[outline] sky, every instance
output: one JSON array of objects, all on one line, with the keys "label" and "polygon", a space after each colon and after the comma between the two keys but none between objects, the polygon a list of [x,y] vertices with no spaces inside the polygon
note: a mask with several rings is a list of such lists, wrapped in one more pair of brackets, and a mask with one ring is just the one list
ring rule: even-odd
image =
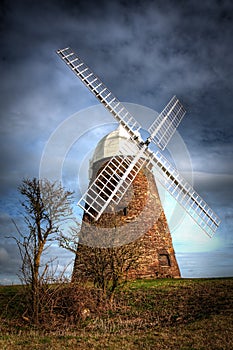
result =
[{"label": "sky", "polygon": [[[39,177],[41,170],[59,171],[62,166],[62,178],[66,186],[80,194],[79,183],[83,181],[80,177],[85,177],[84,170],[95,144],[108,132],[116,127],[113,118],[105,112],[92,95],[67,67],[56,54],[55,50],[70,46],[77,52],[118,98],[140,111],[142,105],[145,113],[139,118],[147,126],[154,111],[160,112],[174,94],[178,97],[187,111],[175,139],[170,142],[169,151],[179,166],[179,170],[190,174],[186,160],[190,160],[194,187],[221,219],[221,225],[214,238],[210,239],[186,216],[177,224],[175,215],[171,215],[176,204],[169,197],[165,205],[165,210],[170,223],[175,250],[183,277],[233,276],[233,125],[233,47],[232,43],[233,27],[233,1],[215,0],[198,2],[165,0],[107,1],[62,1],[48,0],[44,2],[25,0],[20,1],[6,0],[0,4],[0,73],[1,162],[0,185],[0,284],[16,283],[20,260],[15,242],[7,237],[15,234],[12,218],[20,222],[21,214],[17,189],[23,178]],[[69,253],[54,246],[50,253],[57,257],[61,268],[70,258]]]}]

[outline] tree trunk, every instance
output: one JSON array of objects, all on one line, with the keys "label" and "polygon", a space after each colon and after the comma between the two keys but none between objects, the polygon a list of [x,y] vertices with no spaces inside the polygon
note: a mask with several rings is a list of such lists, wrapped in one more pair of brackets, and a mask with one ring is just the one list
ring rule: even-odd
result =
[{"label": "tree trunk", "polygon": [[43,251],[44,245],[42,242],[39,245],[38,251],[34,259],[34,268],[32,282],[32,298],[33,316],[33,320],[34,324],[38,325],[39,324],[40,300],[40,287],[39,272],[41,256]]}]

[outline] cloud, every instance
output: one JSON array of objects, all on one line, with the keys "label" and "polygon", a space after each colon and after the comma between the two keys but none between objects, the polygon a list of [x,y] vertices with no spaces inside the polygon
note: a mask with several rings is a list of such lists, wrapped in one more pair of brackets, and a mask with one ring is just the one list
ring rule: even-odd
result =
[{"label": "cloud", "polygon": [[233,185],[233,174],[220,174],[200,172],[198,173],[194,173],[194,184],[198,189],[198,190],[202,195],[204,197],[208,196],[210,200],[214,203],[215,206],[222,208],[231,207],[230,202],[231,202],[232,194],[231,190]]},{"label": "cloud", "polygon": [[[168,0],[130,2],[126,1],[61,1],[49,0],[41,3],[28,0],[16,2],[10,0],[3,5],[0,30],[1,36],[0,70],[1,76],[0,96],[1,110],[1,175],[0,180],[1,205],[5,212],[13,214],[17,205],[17,186],[23,177],[38,176],[40,160],[46,141],[61,122],[77,111],[95,104],[96,100],[91,94],[55,54],[55,50],[70,44],[93,69],[120,100],[136,103],[161,111],[175,93],[180,98],[188,112],[178,129],[188,148],[196,175],[195,180],[198,190],[223,214],[231,215],[232,183],[230,177],[232,173],[232,132],[233,128],[232,107],[233,94],[232,83],[233,64],[232,53],[232,1],[179,2]],[[71,152],[65,166],[69,174],[75,154]],[[231,220],[226,216],[227,226]],[[79,125],[74,125],[78,133]],[[51,162],[56,160],[57,153]]]},{"label": "cloud", "polygon": [[5,263],[8,259],[8,253],[4,247],[0,247],[0,264]]},{"label": "cloud", "polygon": [[11,282],[15,282],[15,283],[19,281],[18,276],[20,265],[20,258],[19,253],[16,246],[13,242],[8,244],[8,242],[4,244],[4,247],[0,245],[0,268],[1,272],[0,277],[0,284],[5,284],[11,281]]}]

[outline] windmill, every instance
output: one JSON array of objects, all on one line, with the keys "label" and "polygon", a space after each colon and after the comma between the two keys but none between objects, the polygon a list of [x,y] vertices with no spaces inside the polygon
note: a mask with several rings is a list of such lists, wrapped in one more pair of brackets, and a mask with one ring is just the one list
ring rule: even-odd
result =
[{"label": "windmill", "polygon": [[165,157],[159,150],[153,152],[149,145],[154,143],[160,150],[164,150],[177,128],[185,114],[184,108],[176,96],[174,96],[148,129],[149,135],[144,141],[140,132],[142,127],[134,117],[80,58],[69,47],[56,51],[59,56],[80,79],[113,116],[128,135],[127,139],[121,143],[118,153],[110,158],[96,173],[87,190],[79,201],[78,205],[84,210],[84,214],[94,222],[99,222],[111,205],[115,206],[119,205],[142,170],[146,169],[151,172],[155,173],[156,179],[174,198],[203,230],[211,238],[220,224],[220,219],[201,197]]}]

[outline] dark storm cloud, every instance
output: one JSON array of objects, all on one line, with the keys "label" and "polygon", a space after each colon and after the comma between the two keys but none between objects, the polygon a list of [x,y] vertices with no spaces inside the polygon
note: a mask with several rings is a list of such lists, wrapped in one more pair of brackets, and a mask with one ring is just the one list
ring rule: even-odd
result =
[{"label": "dark storm cloud", "polygon": [[13,224],[9,215],[0,213],[0,231],[1,235],[0,248],[0,269],[1,273],[0,284],[8,284],[12,282],[16,282],[18,280],[17,275],[18,270],[19,272],[20,261],[20,257],[19,252],[17,246],[11,236],[16,236],[15,228]]},{"label": "dark storm cloud", "polygon": [[[93,69],[120,100],[142,104],[160,112],[174,94],[180,98],[187,110],[187,114],[179,129],[191,155],[194,171],[198,173],[196,177],[196,186],[213,204],[216,211],[220,210],[226,220],[232,213],[232,174],[233,142],[232,138],[233,122],[233,93],[232,20],[233,6],[231,1],[175,1],[169,0],[145,1],[54,1],[38,2],[27,0],[16,2],[11,0],[2,2],[0,22],[1,40],[0,66],[1,82],[0,86],[1,120],[1,173],[0,190],[2,194],[3,210],[12,214],[16,205],[16,188],[23,177],[38,176],[39,163],[44,146],[50,135],[63,120],[76,111],[96,103],[94,98],[60,60],[54,50],[70,45]],[[222,174],[207,180],[209,174]],[[205,173],[205,180],[198,175],[201,171]],[[7,254],[2,250],[3,258]]]},{"label": "dark storm cloud", "polygon": [[[20,273],[20,268],[22,263],[19,251],[14,238],[18,239],[20,238],[16,228],[12,221],[11,216],[4,214],[0,214],[0,230],[1,234],[0,251],[0,284],[4,284],[19,283],[19,278],[23,277]],[[65,269],[70,272],[71,267],[70,263],[73,258],[73,254],[57,246],[52,245],[46,249],[46,253],[42,258],[43,263],[50,261],[48,260],[53,260],[53,266],[54,270],[58,275],[64,273]],[[21,233],[25,232],[26,235],[25,225],[21,219],[17,219],[17,226]]]}]

